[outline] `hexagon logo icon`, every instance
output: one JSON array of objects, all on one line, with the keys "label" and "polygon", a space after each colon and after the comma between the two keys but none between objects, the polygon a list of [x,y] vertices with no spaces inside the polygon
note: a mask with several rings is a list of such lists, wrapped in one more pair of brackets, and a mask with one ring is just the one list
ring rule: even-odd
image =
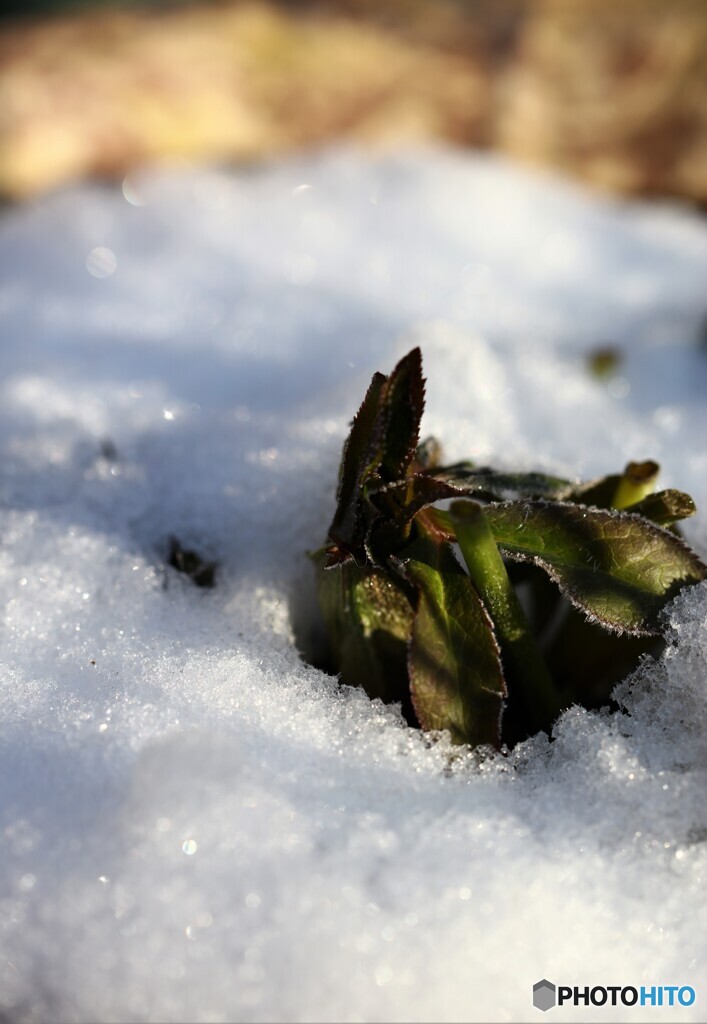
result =
[{"label": "hexagon logo icon", "polygon": [[556,986],[546,979],[544,979],[533,985],[533,1005],[538,1009],[544,1012],[548,1010],[556,1005]]}]

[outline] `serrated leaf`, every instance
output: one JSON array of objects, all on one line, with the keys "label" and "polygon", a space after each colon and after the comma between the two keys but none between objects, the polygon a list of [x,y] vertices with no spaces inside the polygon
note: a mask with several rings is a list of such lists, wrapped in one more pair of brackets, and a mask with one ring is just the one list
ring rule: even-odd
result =
[{"label": "serrated leaf", "polygon": [[436,469],[426,475],[433,479],[446,483],[461,493],[488,501],[500,501],[518,498],[564,498],[574,485],[569,481],[539,472],[517,473],[510,473],[494,470],[488,467],[478,468],[467,462],[461,462],[450,466]]},{"label": "serrated leaf", "polygon": [[[418,516],[431,505],[440,500],[463,496],[464,492],[445,482],[423,473],[415,473],[398,482],[370,489],[369,494],[374,505],[380,512],[380,517],[372,524],[367,542],[367,551],[373,564],[384,564],[389,557],[398,553],[401,547],[409,541],[412,522]],[[439,533],[431,516],[426,516],[424,522],[427,528],[426,533]]]},{"label": "serrated leaf", "polygon": [[374,375],[364,400],[355,417],[343,451],[336,510],[328,535],[333,544],[328,566],[334,566],[351,557],[358,562],[366,562],[365,542],[371,525],[377,516],[376,510],[368,501],[367,487],[377,481],[388,482],[402,478],[416,453],[419,437],[419,427],[424,405],[424,380],[422,374],[420,349],[416,348],[400,360],[388,378],[379,372]]},{"label": "serrated leaf", "polygon": [[[337,507],[328,534],[329,538],[347,555],[355,556],[362,549],[367,527],[364,515],[363,487],[368,476],[376,469],[379,462],[382,439],[382,428],[380,410],[381,393],[386,380],[383,374],[375,373],[363,401],[352,423],[351,431],[344,445],[337,496]],[[332,564],[342,560],[332,553]]]},{"label": "serrated leaf", "polygon": [[659,633],[659,613],[668,601],[683,587],[707,578],[707,566],[674,534],[629,512],[599,509],[566,503],[528,501],[489,505],[485,510],[490,527],[502,552],[512,559],[532,561],[544,568],[572,603],[608,628],[637,635],[647,635]]},{"label": "serrated leaf", "polygon": [[384,481],[394,481],[403,477],[417,450],[420,424],[424,407],[424,383],[421,352],[417,346],[401,359],[383,385],[380,400],[380,405],[383,418],[383,441],[380,473]]},{"label": "serrated leaf", "polygon": [[369,494],[377,508],[399,527],[405,527],[421,509],[433,503],[444,499],[463,496],[465,492],[453,484],[424,473],[414,473],[402,480],[389,484],[383,484],[371,488]]},{"label": "serrated leaf", "polygon": [[315,557],[318,565],[318,596],[335,666],[345,684],[362,686],[372,699],[378,697],[387,702],[406,701],[408,697],[407,663],[407,644],[412,628],[413,610],[397,578],[379,569],[361,568],[352,562],[324,571],[322,563],[322,551]]},{"label": "serrated leaf", "polygon": [[448,729],[455,743],[499,745],[501,712],[506,691],[498,647],[490,619],[468,577],[446,546],[429,544],[433,553],[428,562],[411,559],[405,562],[406,575],[418,589],[419,596],[408,654],[408,668],[413,706],[420,724],[424,730]]}]

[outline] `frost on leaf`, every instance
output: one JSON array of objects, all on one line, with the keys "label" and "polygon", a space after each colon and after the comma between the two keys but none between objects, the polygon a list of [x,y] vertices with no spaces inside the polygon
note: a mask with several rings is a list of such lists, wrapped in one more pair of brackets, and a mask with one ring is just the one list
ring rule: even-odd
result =
[{"label": "frost on leaf", "polygon": [[633,513],[554,502],[511,502],[487,507],[486,515],[496,540],[503,553],[512,559],[533,561],[547,572],[573,604],[609,628],[638,635],[659,633],[659,613],[668,601],[685,585],[699,582],[707,577],[707,567],[683,542],[672,533]]},{"label": "frost on leaf", "polygon": [[[419,443],[425,391],[419,348],[402,358],[389,376],[375,373],[344,447],[336,509],[329,533],[329,546],[314,557],[319,570],[319,599],[329,639],[332,666],[344,682],[363,686],[372,697],[399,702],[406,717],[426,730],[448,730],[454,742],[498,746],[551,727],[561,710],[578,701],[593,707],[607,700],[619,666],[628,670],[660,633],[660,612],[682,587],[705,580],[707,568],[681,540],[673,524],[695,512],[691,497],[675,489],[652,493],[659,469],[654,461],[630,462],[623,471],[583,484],[540,472],[507,472],[462,461],[443,467],[439,445],[432,439]],[[590,686],[581,672],[582,665],[591,667]],[[434,505],[453,499],[448,512]],[[466,567],[455,556],[455,544]]]}]

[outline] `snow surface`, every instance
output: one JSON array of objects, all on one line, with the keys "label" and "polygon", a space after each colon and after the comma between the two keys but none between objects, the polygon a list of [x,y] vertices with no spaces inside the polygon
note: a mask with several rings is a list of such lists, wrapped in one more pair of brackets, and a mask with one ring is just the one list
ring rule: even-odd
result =
[{"label": "snow surface", "polygon": [[[447,456],[590,477],[650,456],[663,463],[663,485],[685,488],[707,507],[705,394],[707,358],[697,342],[706,307],[707,225],[688,211],[606,201],[492,159],[442,151],[378,157],[335,151],[240,173],[180,168],[132,178],[122,189],[87,184],[3,213],[0,223],[0,439],[0,585],[4,610],[0,686],[0,1019],[11,1021],[537,1020],[531,985],[545,976],[558,984],[693,984],[698,1000],[690,1009],[572,1010],[564,1019],[704,1021],[707,849],[706,586],[682,593],[671,608],[668,652],[619,686],[622,714],[567,711],[554,730],[482,765],[406,727],[398,714],[301,662],[295,642],[313,623],[313,581],[304,552],[320,545],[332,512],[340,443],[371,375],[420,342],[428,378],[426,430],[442,439]],[[216,590],[201,591],[164,564],[170,534],[221,563]],[[587,376],[586,352],[606,343],[622,346],[626,361],[607,383]],[[685,531],[704,557],[707,545],[704,514]]]}]

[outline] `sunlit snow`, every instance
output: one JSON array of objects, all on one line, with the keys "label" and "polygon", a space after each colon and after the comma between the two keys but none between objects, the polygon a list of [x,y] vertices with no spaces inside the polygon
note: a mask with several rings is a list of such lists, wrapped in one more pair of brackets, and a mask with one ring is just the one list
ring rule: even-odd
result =
[{"label": "sunlit snow", "polygon": [[[707,224],[689,211],[602,200],[489,158],[432,151],[379,158],[336,151],[248,171],[163,170],[115,186],[83,185],[4,212],[0,220],[0,584],[4,609],[0,659],[0,1017],[12,1022],[537,1020],[531,986],[542,977],[566,985],[693,985],[695,1005],[654,1012],[655,1020],[704,1020],[707,839],[707,587],[685,591],[670,608],[668,652],[618,688],[622,714],[568,710],[555,729],[482,766],[405,726],[396,707],[385,707],[301,662],[294,640],[314,621],[313,584],[305,552],[320,545],[331,517],[341,442],[373,370],[387,371],[414,343],[422,346],[429,393],[424,428],[443,442],[446,456],[587,477],[620,470],[628,459],[656,458],[664,467],[660,483],[690,491],[704,511],[685,528],[689,543],[707,555],[706,350],[698,343],[707,310]],[[170,535],[219,563],[216,588],[203,591],[165,565]],[[607,344],[621,349],[624,361],[604,382],[587,374],[588,353]],[[577,1008],[572,1020],[596,1020],[598,1010]],[[607,1019],[645,1019],[620,1006]]]}]

